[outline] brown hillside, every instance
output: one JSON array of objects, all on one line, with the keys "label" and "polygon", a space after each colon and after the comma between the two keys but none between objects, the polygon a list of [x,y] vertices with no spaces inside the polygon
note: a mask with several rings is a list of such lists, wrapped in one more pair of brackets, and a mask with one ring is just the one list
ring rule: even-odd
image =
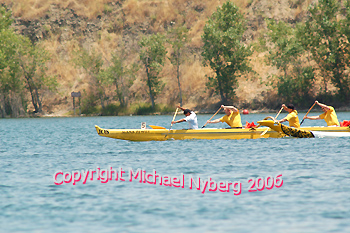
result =
[{"label": "brown hillside", "polygon": [[[141,34],[162,33],[174,24],[185,24],[190,30],[191,43],[188,50],[193,52],[181,67],[181,77],[184,99],[184,105],[199,110],[204,110],[206,105],[218,103],[219,97],[205,89],[206,77],[212,70],[203,67],[200,54],[202,45],[201,38],[206,20],[224,1],[210,0],[195,0],[191,1],[179,0],[160,1],[142,0],[130,0],[120,1],[98,0],[0,0],[4,4],[12,10],[15,21],[13,26],[17,32],[26,35],[34,42],[41,44],[51,53],[50,74],[55,75],[59,83],[59,91],[54,94],[47,93],[44,99],[44,109],[48,114],[57,115],[63,115],[72,110],[72,101],[70,95],[72,91],[88,91],[89,79],[83,70],[74,66],[72,59],[74,49],[81,45],[87,49],[95,49],[103,54],[106,66],[111,58],[111,53],[117,50],[123,40],[128,52],[127,63],[139,60],[136,51],[138,47],[137,43]],[[269,18],[291,22],[300,21],[305,15],[306,10],[311,1],[289,0],[235,0],[234,2],[246,16],[248,29],[245,34],[245,43],[250,44],[254,43],[266,27],[264,19]],[[265,65],[263,59],[264,53],[255,52],[251,59],[256,74],[241,79],[237,90],[238,104],[261,101],[267,90],[265,85],[260,81],[277,71]],[[168,60],[164,67],[162,75],[165,86],[161,94],[157,97],[156,102],[168,105],[176,103],[178,91],[174,68]],[[145,74],[144,70],[140,69],[137,74],[137,78],[130,90],[134,96],[128,103],[143,102],[149,102],[147,91],[144,80]],[[112,88],[107,92],[112,102],[114,89]]]}]

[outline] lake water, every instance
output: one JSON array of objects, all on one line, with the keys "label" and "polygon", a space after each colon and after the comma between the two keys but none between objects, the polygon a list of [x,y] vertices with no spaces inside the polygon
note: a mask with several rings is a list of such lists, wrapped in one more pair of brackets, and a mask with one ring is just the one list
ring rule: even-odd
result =
[{"label": "lake water", "polygon": [[[98,136],[93,125],[105,128],[140,128],[141,122],[168,127],[173,116],[80,117],[74,118],[9,119],[0,119],[0,232],[350,232],[350,137],[332,138],[290,139],[222,140],[201,140],[134,142],[117,140]],[[113,179],[106,183],[101,183],[106,172],[101,174],[101,179],[87,179],[84,185],[82,179],[74,185],[69,180],[69,175],[75,172],[106,170],[111,167],[118,171],[123,170],[125,181]],[[192,177],[196,183],[199,176],[202,181],[210,179],[223,185],[227,182],[237,183],[235,193],[231,185],[228,192],[210,191],[208,186],[204,193],[193,186],[190,190],[189,184]],[[155,172],[164,178],[162,185],[129,181],[129,173],[131,169],[136,173],[137,169],[142,169],[149,173]],[[258,187],[263,191],[249,192],[249,187],[253,182],[248,182],[249,178],[257,179],[270,177],[269,181],[274,180],[277,175],[282,175],[277,179],[275,184],[271,182],[263,190],[261,180]],[[166,175],[173,177],[184,178],[184,188],[167,186]],[[242,115],[242,123],[261,120],[269,114]],[[350,120],[350,112],[338,112],[339,121]],[[198,115],[199,125],[202,126],[212,115]],[[323,120],[316,121],[306,120],[303,125],[326,125]],[[187,122],[172,126],[176,129],[187,128]],[[227,127],[220,123],[208,127]],[[64,176],[68,180],[60,185],[54,184],[63,182]],[[281,114],[280,119],[287,114]],[[177,119],[183,117],[182,113]]]}]

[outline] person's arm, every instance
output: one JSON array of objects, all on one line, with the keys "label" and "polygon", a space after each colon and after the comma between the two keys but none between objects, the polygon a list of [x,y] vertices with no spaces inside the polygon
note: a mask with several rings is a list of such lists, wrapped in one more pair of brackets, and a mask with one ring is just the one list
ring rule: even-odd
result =
[{"label": "person's arm", "polygon": [[208,119],[207,123],[219,123],[220,122],[220,118],[212,121],[210,121]]},{"label": "person's arm", "polygon": [[284,118],[280,120],[276,120],[276,122],[281,123],[288,121],[286,118]]},{"label": "person's arm", "polygon": [[[287,117],[284,118],[280,120],[277,120],[275,119],[276,122],[281,123],[288,121]],[[283,109],[288,112],[288,110],[286,109],[288,109],[286,105],[284,104],[282,104]]]},{"label": "person's arm", "polygon": [[233,106],[227,106],[221,105],[221,107],[225,109],[225,108],[230,109],[235,112],[238,112],[238,109]]},{"label": "person's arm", "polygon": [[183,111],[186,109],[184,108],[179,105],[176,107],[180,109]]},{"label": "person's arm", "polygon": [[283,109],[284,109],[286,112],[288,108],[287,107],[285,104],[282,104]]},{"label": "person's arm", "polygon": [[319,105],[321,108],[325,108],[327,112],[329,109],[330,111],[330,107],[324,104],[320,103],[316,100],[315,103]]},{"label": "person's arm", "polygon": [[273,120],[274,122],[281,123],[287,121],[287,119],[285,118],[280,120],[276,120],[276,118],[272,116],[268,116],[267,118],[269,118]]},{"label": "person's arm", "polygon": [[316,120],[320,119],[322,119],[318,116],[304,116],[303,120],[304,119]]},{"label": "person's arm", "polygon": [[187,120],[184,118],[176,121],[172,121],[171,124],[173,124],[183,122]]}]

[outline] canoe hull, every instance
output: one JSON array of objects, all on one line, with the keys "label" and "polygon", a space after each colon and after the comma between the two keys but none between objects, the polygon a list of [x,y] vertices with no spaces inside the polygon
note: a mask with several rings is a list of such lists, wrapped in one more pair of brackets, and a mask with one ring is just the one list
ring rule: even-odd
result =
[{"label": "canoe hull", "polygon": [[286,126],[280,123],[275,122],[270,120],[261,120],[263,121],[258,121],[258,123],[264,126],[270,127],[273,130],[282,134],[289,136],[301,138],[313,138],[319,132],[323,132],[328,133],[331,135],[338,135],[343,137],[346,136],[350,136],[350,127],[305,127],[299,128],[299,129]]},{"label": "canoe hull", "polygon": [[201,139],[206,139],[210,140],[215,139],[247,139],[270,138],[279,138],[284,136],[280,133],[270,129],[262,137],[261,135],[267,128],[247,129],[216,129],[212,128],[191,130],[182,130],[154,129],[103,129],[98,126],[95,126],[97,132],[100,136],[112,138],[117,139],[135,141],[163,141],[171,139],[176,140]]}]

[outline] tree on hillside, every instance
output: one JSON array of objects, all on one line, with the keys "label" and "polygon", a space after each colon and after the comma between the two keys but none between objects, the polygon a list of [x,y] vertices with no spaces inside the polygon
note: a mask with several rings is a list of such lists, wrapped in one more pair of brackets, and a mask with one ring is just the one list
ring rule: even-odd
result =
[{"label": "tree on hillside", "polygon": [[161,71],[164,64],[164,60],[167,53],[164,46],[164,37],[159,34],[155,34],[148,36],[144,36],[139,43],[140,47],[140,51],[139,53],[140,59],[144,66],[146,71],[147,81],[146,79],[153,110],[155,107],[155,102],[154,100],[157,94],[161,91],[162,87],[159,75]]},{"label": "tree on hillside", "polygon": [[282,21],[277,23],[272,19],[269,20],[266,20],[268,31],[266,35],[267,41],[270,46],[268,50],[269,53],[266,57],[267,64],[274,66],[281,71],[280,74],[274,75],[271,78],[271,85],[277,89],[278,95],[281,99],[281,102],[291,102],[299,106],[303,106],[306,101],[311,98],[312,87],[314,82],[314,76],[313,69],[310,64],[305,62],[305,58],[300,56],[305,52],[297,37],[300,26],[297,25],[295,29],[288,24]]},{"label": "tree on hillside", "polygon": [[202,55],[204,59],[203,64],[210,67],[215,72],[215,76],[208,76],[209,81],[207,85],[209,87],[213,87],[220,96],[223,103],[226,103],[235,97],[235,90],[238,86],[237,78],[241,76],[243,72],[248,72],[252,70],[248,63],[249,62],[248,58],[252,53],[249,46],[245,46],[242,42],[243,34],[245,30],[245,21],[243,16],[232,2],[228,1],[221,6],[223,7],[218,7],[216,12],[214,12],[207,22],[204,28],[204,34],[202,35],[203,47]]},{"label": "tree on hillside", "polygon": [[[82,67],[86,72],[90,78],[90,87],[92,102],[96,102],[99,99],[102,109],[105,109],[105,102],[107,99],[105,92],[105,87],[104,89],[103,83],[100,78],[100,73],[102,70],[103,62],[101,53],[100,53],[93,49],[89,53],[89,51],[83,48],[79,48],[79,49],[75,51],[75,55],[74,62],[78,67]],[[94,104],[90,103],[88,104]],[[87,106],[90,107],[92,106]]]},{"label": "tree on hillside", "polygon": [[22,70],[24,79],[26,84],[25,87],[29,92],[31,96],[31,101],[36,113],[42,113],[42,103],[43,93],[42,93],[45,89],[50,90],[54,90],[57,85],[55,77],[47,75],[48,68],[47,67],[47,63],[50,59],[49,55],[46,50],[38,45],[33,45],[28,38],[24,38],[17,53],[19,58],[19,64]]},{"label": "tree on hillside", "polygon": [[1,111],[1,116],[4,117],[8,115],[12,115],[12,117],[16,117],[22,113],[24,114],[24,110],[26,107],[25,99],[23,94],[24,92],[24,87],[22,79],[21,80],[22,74],[21,69],[18,62],[17,50],[20,39],[21,38],[11,30],[2,30],[0,33],[0,89],[1,103],[0,107]]},{"label": "tree on hillside", "polygon": [[125,64],[126,58],[124,48],[122,48],[121,51],[116,52],[113,54],[110,66],[100,73],[100,77],[99,79],[106,83],[115,85],[117,97],[119,101],[121,106],[127,106],[127,98],[129,95],[129,89],[132,85],[135,78],[136,73],[138,69],[138,64],[134,63],[128,66]]},{"label": "tree on hillside", "polygon": [[44,49],[37,45],[32,45],[29,39],[21,35],[16,34],[10,27],[12,21],[10,20],[11,12],[7,12],[4,8],[0,7],[0,92],[2,103],[0,107],[2,118],[10,114],[15,117],[21,114],[24,114],[27,106],[25,94],[25,88],[29,91],[35,112],[42,112],[42,107],[43,89],[51,89],[55,87],[55,78],[46,75],[47,71],[46,62],[50,59]]},{"label": "tree on hillside", "polygon": [[12,24],[13,20],[9,17],[11,17],[11,11],[7,11],[5,7],[0,6],[0,31],[2,31],[8,29],[10,28],[8,27]]},{"label": "tree on hillside", "polygon": [[168,41],[171,45],[173,50],[173,53],[168,57],[173,66],[176,68],[176,75],[178,84],[179,92],[179,102],[182,107],[182,93],[180,79],[180,66],[182,63],[184,59],[185,55],[185,47],[188,42],[189,42],[188,34],[188,30],[185,26],[181,26],[179,27],[175,27],[168,32]]},{"label": "tree on hillside", "polygon": [[[338,88],[339,97],[344,101],[349,101],[350,97],[350,78],[347,71],[350,65],[349,50],[349,46],[350,36],[349,31],[350,19],[349,0],[346,3],[345,19],[339,18],[340,12],[340,3],[336,0],[320,0],[310,8],[310,15],[306,22],[304,27],[300,34],[301,40],[305,48],[311,53],[314,60],[317,64],[326,85],[328,79]],[[327,92],[327,87],[325,84],[325,92]]]},{"label": "tree on hillside", "polygon": [[1,103],[0,108],[1,112],[1,116],[4,117],[10,114],[16,116],[17,116],[18,112],[14,111],[13,107],[15,107],[12,101],[16,98],[17,94],[21,93],[23,89],[23,86],[20,79],[20,69],[17,62],[14,62],[16,55],[16,44],[15,42],[17,38],[13,32],[9,30],[1,30],[0,33],[0,93]]},{"label": "tree on hillside", "polygon": [[11,18],[11,12],[0,6],[0,97],[1,103],[0,108],[2,117],[9,115],[16,117],[20,114],[20,110],[23,106],[24,101],[19,101],[21,102],[19,105],[17,100],[23,98],[22,92],[23,94],[23,84],[21,81],[21,71],[18,62],[16,53],[20,38],[17,34],[16,35],[10,27],[12,22]]}]

